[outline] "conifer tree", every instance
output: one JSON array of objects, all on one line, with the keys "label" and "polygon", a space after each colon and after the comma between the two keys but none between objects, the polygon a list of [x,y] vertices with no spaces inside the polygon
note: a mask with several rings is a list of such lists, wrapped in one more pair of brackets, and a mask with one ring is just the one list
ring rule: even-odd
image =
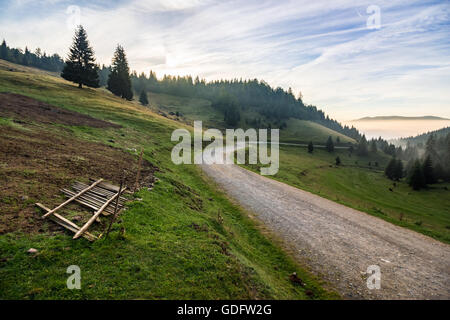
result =
[{"label": "conifer tree", "polygon": [[111,72],[108,79],[107,88],[110,91],[114,94],[120,97],[128,100],[132,100],[133,96],[130,74],[128,63],[125,52],[122,46],[118,45],[114,54],[113,60],[112,61]]},{"label": "conifer tree", "polygon": [[237,104],[233,103],[232,103],[225,109],[224,116],[224,120],[226,124],[233,126],[237,125],[240,120],[240,112],[238,107]]},{"label": "conifer tree", "polygon": [[427,185],[426,184],[426,183],[421,164],[420,164],[419,160],[416,160],[411,172],[408,183],[415,190],[419,190]]},{"label": "conifer tree", "polygon": [[360,156],[367,156],[368,154],[368,144],[365,135],[363,135],[358,144],[357,149],[357,154]]},{"label": "conifer tree", "polygon": [[99,87],[98,67],[95,63],[94,51],[90,46],[87,37],[87,33],[81,25],[76,30],[72,45],[70,49],[69,57],[65,64],[64,68],[61,75],[64,79],[77,83],[80,89],[84,85],[91,87]]},{"label": "conifer tree", "polygon": [[372,139],[370,146],[370,149],[371,153],[375,153],[377,152],[377,148],[376,141]]},{"label": "conifer tree", "polygon": [[147,93],[143,90],[142,90],[139,97],[139,100],[142,105],[147,106],[149,103],[147,96]]},{"label": "conifer tree", "polygon": [[334,150],[334,145],[332,139],[332,138],[330,135],[326,143],[326,148],[328,152],[333,152]]},{"label": "conifer tree", "polygon": [[432,184],[436,182],[435,179],[434,173],[432,160],[430,155],[428,155],[425,159],[423,163],[422,169],[426,184]]},{"label": "conifer tree", "polygon": [[389,179],[394,180],[395,178],[396,165],[396,161],[395,158],[392,158],[385,169],[385,174]]},{"label": "conifer tree", "polygon": [[404,169],[402,160],[398,159],[395,164],[394,177],[394,179],[398,181],[399,180],[403,178],[404,174]]},{"label": "conifer tree", "polygon": [[5,40],[3,40],[1,45],[0,46],[0,59],[8,60],[8,55],[9,51]]},{"label": "conifer tree", "polygon": [[308,145],[308,151],[309,153],[313,153],[314,147],[312,141],[310,141]]}]

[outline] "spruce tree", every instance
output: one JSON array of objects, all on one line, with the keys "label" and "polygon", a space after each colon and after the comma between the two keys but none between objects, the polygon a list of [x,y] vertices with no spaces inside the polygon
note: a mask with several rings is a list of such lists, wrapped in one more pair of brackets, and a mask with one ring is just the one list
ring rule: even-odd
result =
[{"label": "spruce tree", "polygon": [[427,140],[425,150],[426,148],[426,155],[434,157],[437,155],[436,150],[436,140],[434,134],[431,134],[428,138]]},{"label": "spruce tree", "polygon": [[309,153],[313,153],[314,147],[312,141],[310,141],[308,145],[308,151]]},{"label": "spruce tree", "polygon": [[142,105],[147,106],[149,103],[147,96],[147,93],[143,90],[142,90],[139,97],[139,100]]},{"label": "spruce tree", "polygon": [[397,161],[396,159],[395,166],[394,175],[394,179],[398,181],[399,180],[403,178],[404,173],[404,169],[402,160],[398,159]]},{"label": "spruce tree", "polygon": [[358,144],[357,149],[357,154],[360,156],[367,156],[368,154],[368,144],[365,135],[363,135]]},{"label": "spruce tree", "polygon": [[408,183],[415,190],[419,190],[424,187],[426,186],[426,184],[425,177],[423,173],[421,164],[420,164],[419,160],[416,160],[411,172]]},{"label": "spruce tree", "polygon": [[389,179],[393,180],[395,179],[396,163],[396,159],[394,158],[392,158],[385,169],[385,174]]},{"label": "spruce tree", "polygon": [[334,150],[334,145],[332,139],[332,138],[330,135],[326,143],[326,148],[328,152],[333,152]]},{"label": "spruce tree", "polygon": [[24,57],[23,60],[23,64],[26,66],[30,65],[31,61],[31,53],[28,48],[29,47],[25,47]]},{"label": "spruce tree", "polygon": [[377,153],[377,148],[376,141],[372,139],[370,146],[370,152],[373,153]]},{"label": "spruce tree", "polygon": [[84,85],[91,87],[99,87],[98,67],[95,63],[94,51],[90,46],[87,38],[87,34],[83,27],[79,26],[76,31],[73,39],[73,43],[70,49],[69,57],[65,64],[61,76],[65,79],[77,83],[80,89]]},{"label": "spruce tree", "polygon": [[225,110],[224,115],[224,119],[225,123],[231,126],[234,126],[238,124],[240,120],[240,112],[238,107],[236,103],[232,102]]},{"label": "spruce tree", "polygon": [[432,184],[436,182],[435,179],[433,167],[433,164],[430,155],[428,155],[424,161],[423,164],[422,168],[423,174],[425,178],[425,183],[428,184]]},{"label": "spruce tree", "polygon": [[2,44],[0,46],[0,59],[8,60],[8,55],[9,51],[7,45],[6,46],[6,42],[3,38]]},{"label": "spruce tree", "polygon": [[116,95],[120,97],[128,100],[132,100],[133,96],[130,74],[128,63],[125,52],[122,46],[118,45],[114,54],[112,62],[111,72],[108,79],[107,85],[107,89]]},{"label": "spruce tree", "polygon": [[443,161],[443,177],[445,181],[450,181],[450,133],[448,133],[444,140]]}]

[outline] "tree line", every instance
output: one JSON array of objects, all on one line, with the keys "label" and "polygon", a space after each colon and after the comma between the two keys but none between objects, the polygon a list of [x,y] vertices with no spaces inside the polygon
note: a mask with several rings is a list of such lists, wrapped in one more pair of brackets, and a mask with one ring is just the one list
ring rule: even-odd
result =
[{"label": "tree line", "polygon": [[[56,54],[49,57],[38,48],[34,54],[27,49],[22,54],[20,49],[10,49],[4,40],[0,48],[0,58],[13,62],[52,71],[62,71],[61,75],[64,79],[77,83],[81,89],[83,85],[91,87],[104,86],[115,95],[131,101],[134,95],[139,95],[139,101],[145,106],[149,103],[147,96],[148,92],[164,93],[173,95],[206,99],[212,101],[212,106],[223,112],[225,124],[236,127],[242,119],[247,125],[255,127],[270,127],[274,125],[282,129],[286,127],[286,121],[290,118],[313,121],[356,140],[356,150],[359,155],[367,155],[369,151],[380,150],[393,156],[398,156],[403,150],[380,138],[369,142],[356,128],[341,124],[337,121],[329,118],[323,111],[312,105],[303,104],[301,92],[296,98],[290,87],[287,91],[279,87],[273,88],[263,80],[244,80],[240,79],[207,81],[198,77],[164,75],[162,79],[158,79],[155,72],[150,71],[148,77],[143,73],[138,75],[135,71],[131,72],[128,63],[124,48],[118,44],[110,66],[95,64],[94,49],[90,46],[85,29],[80,25],[76,31],[68,58],[65,62]],[[265,124],[262,118],[243,118],[242,111],[254,110],[267,119]]]},{"label": "tree line", "polygon": [[[148,76],[144,73],[138,74],[133,71],[131,78],[134,90],[138,94],[142,92],[153,92],[195,98],[200,98],[210,100],[213,106],[223,111],[227,125],[237,124],[237,119],[242,119],[242,111],[253,110],[267,118],[282,125],[284,120],[291,118],[314,121],[354,139],[359,140],[362,136],[356,128],[342,125],[335,120],[331,119],[315,106],[304,104],[301,93],[296,98],[290,87],[287,91],[279,87],[273,88],[265,81],[256,79],[248,80],[239,79],[207,81],[198,77],[164,75],[160,81],[154,72],[150,71]],[[110,70],[104,65],[100,73],[107,74]],[[251,119],[246,122],[257,122],[257,119]],[[250,123],[256,126],[257,123]]]},{"label": "tree line", "polygon": [[62,71],[61,75],[64,79],[77,83],[81,89],[83,85],[91,87],[104,86],[113,93],[127,100],[131,100],[135,94],[139,96],[139,100],[144,106],[148,104],[147,92],[165,93],[173,95],[206,99],[211,101],[213,106],[223,112],[225,124],[235,127],[242,119],[247,124],[256,127],[264,127],[263,118],[244,119],[242,112],[249,109],[254,110],[267,119],[266,127],[271,127],[275,125],[282,129],[286,127],[286,119],[293,118],[314,121],[354,139],[360,141],[362,136],[356,128],[343,125],[332,119],[315,106],[304,104],[301,93],[296,98],[290,88],[286,91],[280,87],[273,88],[263,80],[242,80],[242,79],[207,81],[198,77],[165,75],[159,80],[154,72],[150,71],[149,76],[130,71],[124,49],[118,44],[111,65],[101,67],[95,63],[94,51],[87,40],[87,33],[80,25],[76,31],[73,43],[70,49],[68,58],[65,62],[56,54],[50,57],[45,54],[40,54],[40,48],[34,55],[26,49],[23,55],[30,58],[22,58],[20,49],[9,49],[4,41],[0,49],[1,57],[9,61],[53,71]]},{"label": "tree line", "polygon": [[[450,182],[450,132],[445,136],[436,137],[434,134],[430,134],[424,148],[420,149],[416,146],[412,146],[408,145],[403,153],[401,153],[399,158],[394,157],[389,163],[385,170],[386,176],[393,180],[399,180],[405,176],[409,185],[415,190],[419,190],[433,184],[443,181]],[[403,169],[403,160],[407,161],[406,169]]]},{"label": "tree line", "polygon": [[5,40],[3,40],[0,46],[0,59],[2,59],[13,63],[37,68],[49,71],[55,72],[59,72],[63,69],[64,65],[64,61],[58,54],[48,55],[39,48],[32,52],[26,46],[24,50],[17,48],[10,48],[7,44]]}]

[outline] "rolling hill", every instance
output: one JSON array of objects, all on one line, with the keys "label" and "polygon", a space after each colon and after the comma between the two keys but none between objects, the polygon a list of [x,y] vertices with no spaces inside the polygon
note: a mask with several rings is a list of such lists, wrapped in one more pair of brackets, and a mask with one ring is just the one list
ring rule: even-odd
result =
[{"label": "rolling hill", "polygon": [[[0,61],[0,82],[1,102],[9,106],[0,110],[0,299],[310,299],[339,298],[336,294],[325,289],[319,281],[295,262],[291,256],[241,208],[234,204],[205,177],[198,167],[191,165],[176,166],[169,158],[174,143],[169,140],[173,130],[182,127],[191,130],[189,126],[173,120],[173,116],[157,114],[150,109],[115,97],[104,89],[78,88],[74,85],[49,73]],[[76,180],[86,182],[92,177],[103,178],[118,185],[123,170],[134,174],[140,149],[143,150],[146,175],[159,179],[150,191],[146,186],[136,193],[113,229],[109,238],[90,243],[83,239],[73,241],[72,235],[47,220],[39,219],[42,215],[33,203],[40,202],[52,207],[61,202],[63,196],[58,191]],[[82,272],[82,290],[66,290],[67,267],[71,265],[78,265]],[[305,286],[299,286],[288,280],[293,271],[303,280]],[[102,216],[100,222],[92,232],[100,232],[109,220]],[[60,213],[69,216],[76,214],[76,207],[69,207]],[[161,98],[176,105],[177,98],[166,96]],[[37,254],[31,255],[26,251],[30,248],[37,248]],[[133,175],[127,177],[128,186],[133,184]]]},{"label": "rolling hill", "polygon": [[420,145],[424,146],[430,136],[432,135],[436,138],[439,138],[447,136],[450,132],[450,127],[446,127],[441,129],[432,131],[415,136],[398,139],[394,139],[390,141],[397,146],[399,146],[406,147],[409,143],[411,146],[415,146]]},{"label": "rolling hill", "polygon": [[[151,92],[148,96],[150,102],[149,107],[154,111],[176,120],[184,122],[188,125],[192,125],[194,120],[200,120],[204,122],[204,127],[223,129],[227,128],[221,112],[212,106],[209,100],[203,99],[183,97]],[[338,137],[342,143],[355,143],[355,140],[315,122],[291,118],[285,122],[286,128],[280,129],[280,141],[294,143],[307,143],[311,141],[318,144],[324,144],[330,135],[334,140]],[[263,124],[267,125],[271,123],[263,116],[257,112],[252,110],[243,112],[246,118],[263,119]],[[253,127],[242,120],[236,127],[248,128]],[[272,124],[273,128],[277,127]]]}]

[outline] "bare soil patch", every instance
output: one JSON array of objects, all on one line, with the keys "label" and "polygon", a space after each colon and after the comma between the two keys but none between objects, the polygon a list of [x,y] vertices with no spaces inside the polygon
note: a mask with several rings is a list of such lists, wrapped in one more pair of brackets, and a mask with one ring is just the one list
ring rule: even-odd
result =
[{"label": "bare soil patch", "polygon": [[[49,207],[53,207],[62,202],[64,198],[59,189],[69,187],[73,181],[83,181],[88,183],[90,178],[103,178],[107,181],[119,185],[124,169],[126,173],[126,185],[130,187],[134,186],[138,163],[137,157],[118,149],[104,145],[74,138],[62,133],[49,132],[32,125],[25,125],[26,130],[9,126],[0,126],[0,234],[16,231],[31,233],[42,232],[61,232],[61,228],[52,223],[39,219],[40,215],[33,204],[38,201]],[[158,169],[144,159],[141,172],[141,186],[150,186],[154,181],[154,171]]]},{"label": "bare soil patch", "polygon": [[77,126],[88,126],[98,128],[105,128],[109,127],[118,128],[122,126],[115,124],[88,116],[80,113],[60,108],[19,94],[9,93],[0,93],[0,116],[12,118],[21,121],[31,121],[43,123],[54,123]]}]

